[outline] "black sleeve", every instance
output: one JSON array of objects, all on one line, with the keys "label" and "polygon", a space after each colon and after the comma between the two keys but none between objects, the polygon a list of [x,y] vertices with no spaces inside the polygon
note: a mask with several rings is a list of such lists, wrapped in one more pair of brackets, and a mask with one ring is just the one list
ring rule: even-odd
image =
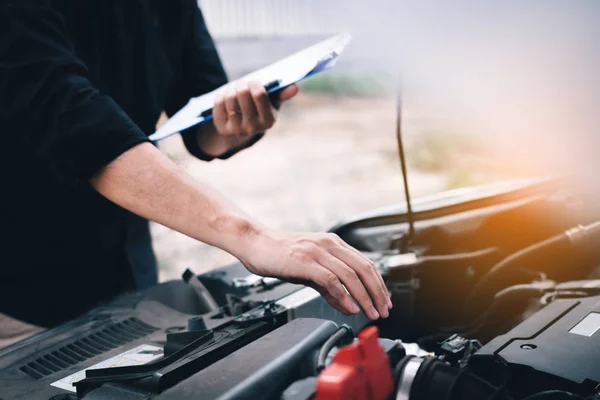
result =
[{"label": "black sleeve", "polygon": [[[207,28],[201,11],[198,6],[197,0],[184,0],[184,16],[182,20],[185,29],[184,38],[179,65],[179,73],[171,92],[165,109],[168,116],[173,115],[188,102],[190,98],[196,97],[209,92],[227,83],[228,79],[213,40]],[[213,157],[206,154],[197,146],[196,136],[197,130],[193,127],[181,133],[185,145],[188,151],[197,158],[207,161],[217,158],[226,159],[257,142],[263,135],[258,133],[249,142],[218,157]]]},{"label": "black sleeve", "polygon": [[135,145],[148,140],[146,136],[116,103],[110,97],[100,94],[87,77],[87,68],[77,57],[67,34],[62,15],[52,7],[50,1],[36,0],[0,0],[0,122],[4,131],[20,146],[43,158],[67,177],[86,180],[108,163]]}]

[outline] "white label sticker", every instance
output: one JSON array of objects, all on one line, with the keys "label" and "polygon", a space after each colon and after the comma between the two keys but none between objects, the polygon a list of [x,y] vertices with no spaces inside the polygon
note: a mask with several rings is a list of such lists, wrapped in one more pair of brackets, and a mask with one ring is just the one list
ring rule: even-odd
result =
[{"label": "white label sticker", "polygon": [[135,366],[145,364],[157,359],[163,356],[163,349],[159,347],[150,345],[140,345],[140,346],[89,367],[50,384],[53,386],[76,393],[76,389],[73,385],[74,382],[78,382],[86,377],[85,371],[93,369],[112,368],[126,366]]},{"label": "white label sticker", "polygon": [[580,335],[590,337],[600,329],[600,313],[592,312],[584,318],[575,326],[568,332]]},{"label": "white label sticker", "polygon": [[276,303],[288,309],[293,309],[298,307],[310,301],[319,297],[321,295],[316,290],[309,287],[306,287],[293,293],[278,300]]}]

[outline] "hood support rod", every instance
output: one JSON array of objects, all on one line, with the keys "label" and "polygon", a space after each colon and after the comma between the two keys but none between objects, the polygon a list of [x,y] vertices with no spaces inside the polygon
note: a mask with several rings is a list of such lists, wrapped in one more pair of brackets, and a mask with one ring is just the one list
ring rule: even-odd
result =
[{"label": "hood support rod", "polygon": [[404,188],[407,210],[407,220],[409,227],[408,231],[404,236],[400,242],[400,252],[405,254],[408,250],[414,237],[415,232],[414,223],[414,219],[409,188],[405,152],[402,135],[403,117],[402,88],[400,79],[398,80],[397,101],[397,111],[396,132],[399,154],[400,164],[403,177]]}]

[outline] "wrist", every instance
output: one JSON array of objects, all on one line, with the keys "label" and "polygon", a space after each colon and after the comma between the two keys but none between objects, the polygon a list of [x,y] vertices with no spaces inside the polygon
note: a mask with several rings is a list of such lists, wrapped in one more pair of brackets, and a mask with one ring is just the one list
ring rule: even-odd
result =
[{"label": "wrist", "polygon": [[[278,260],[273,260],[273,250],[278,248],[281,244],[276,231],[273,229],[258,223],[246,221],[239,226],[239,233],[238,238],[233,244],[235,248],[229,253],[236,257],[250,272],[260,275],[266,274],[264,270],[265,263],[270,263]],[[278,265],[278,262],[273,263]]]},{"label": "wrist", "polygon": [[246,262],[251,252],[256,245],[266,234],[266,228],[244,215],[228,215],[215,218],[211,221],[212,228],[217,234],[220,243],[214,244],[218,247],[229,253],[243,262]]},{"label": "wrist", "polygon": [[252,137],[242,137],[231,135],[221,135],[217,130],[213,123],[205,124],[199,126],[196,132],[196,142],[199,149],[208,156],[218,158],[237,148],[244,146]]}]

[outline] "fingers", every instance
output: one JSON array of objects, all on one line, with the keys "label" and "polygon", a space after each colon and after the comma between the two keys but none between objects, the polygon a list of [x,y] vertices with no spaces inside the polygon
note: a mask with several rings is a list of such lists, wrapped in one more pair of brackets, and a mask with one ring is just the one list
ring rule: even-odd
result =
[{"label": "fingers", "polygon": [[[317,285],[312,283],[308,283],[307,285],[318,291],[323,298],[333,307],[343,314],[347,316],[355,315],[358,311],[353,313],[345,309],[339,302],[339,301],[332,296],[325,290],[321,287]],[[358,310],[358,308],[355,309]]]},{"label": "fingers", "polygon": [[377,275],[379,279],[382,289],[385,291],[387,300],[388,311],[393,308],[393,304],[391,299],[391,295],[387,287],[383,278],[379,272],[378,271]]},{"label": "fingers", "polygon": [[306,279],[314,283],[310,285],[320,292],[330,304],[344,314],[357,314],[360,310],[346,290],[339,279],[335,274],[314,261],[309,265],[303,265],[302,270],[305,275],[302,279]]},{"label": "fingers", "polygon": [[389,310],[391,302],[389,293],[381,276],[374,263],[357,250],[353,248],[340,239],[336,234],[329,233],[321,235],[320,243],[331,255],[337,258],[353,270],[367,290],[377,309],[380,315],[386,318],[389,316]]},{"label": "fingers", "polygon": [[242,119],[241,126],[241,133],[245,135],[252,135],[258,132],[261,128],[259,123],[258,112],[252,97],[249,85],[242,82],[238,84],[237,91],[237,99],[241,109],[241,115]]},{"label": "fingers", "polygon": [[279,100],[282,102],[289,100],[298,94],[299,90],[298,85],[294,84],[283,89],[279,95]]},{"label": "fingers", "polygon": [[265,130],[271,128],[275,122],[275,111],[271,104],[266,90],[260,83],[256,82],[250,82],[250,90],[252,98],[258,114],[258,118],[259,122]]},{"label": "fingers", "polygon": [[[387,296],[387,303],[388,309],[391,309],[393,306],[391,299],[391,296],[380,273],[376,270],[376,274],[382,288],[385,292]],[[351,251],[357,255],[359,257],[364,257],[362,253],[361,253],[357,250],[349,245],[341,239],[342,238],[337,237],[338,240],[341,245],[345,248]]]},{"label": "fingers", "polygon": [[387,308],[383,308],[381,313],[373,305],[372,297],[367,290],[365,285],[361,280],[356,272],[345,263],[338,258],[323,249],[317,257],[317,261],[323,266],[337,276],[345,286],[354,299],[358,302],[363,311],[368,318],[375,320],[381,316],[388,317]]},{"label": "fingers", "polygon": [[379,274],[372,262],[364,257],[358,257],[352,252],[340,246],[328,249],[332,255],[338,258],[351,268],[355,273],[362,284],[368,292],[380,315],[386,319],[389,315],[389,309],[388,304],[389,296],[387,291],[383,286],[379,278]]},{"label": "fingers", "polygon": [[[269,129],[273,126],[276,120],[276,111],[271,104],[269,97],[265,89],[261,84],[256,82],[248,83],[241,81],[228,86],[217,96],[213,110],[214,123],[218,132],[225,135],[242,136],[250,136]],[[291,89],[286,96],[294,96],[294,89]]]},{"label": "fingers", "polygon": [[242,133],[241,125],[242,121],[241,107],[238,100],[237,92],[233,87],[226,91],[224,102],[227,113],[227,125],[226,123],[227,132],[233,135],[241,135]]},{"label": "fingers", "polygon": [[228,119],[227,112],[225,105],[225,96],[223,92],[216,97],[215,102],[213,109],[213,113],[214,125],[218,132],[225,133],[227,128]]}]

